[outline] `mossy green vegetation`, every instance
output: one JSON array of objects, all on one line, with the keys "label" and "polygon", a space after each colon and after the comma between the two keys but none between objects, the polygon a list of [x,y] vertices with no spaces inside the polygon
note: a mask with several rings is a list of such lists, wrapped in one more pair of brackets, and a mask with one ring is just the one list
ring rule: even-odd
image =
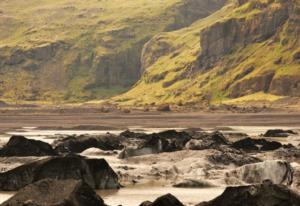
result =
[{"label": "mossy green vegetation", "polygon": [[[188,27],[177,31],[161,34],[167,45],[168,51],[158,57],[147,67],[141,80],[128,92],[115,98],[114,101],[124,105],[138,105],[167,103],[176,104],[180,102],[188,103],[193,102],[208,104],[231,103],[262,100],[269,101],[277,100],[285,96],[300,96],[300,64],[298,54],[300,46],[300,28],[298,12],[300,8],[298,0],[281,1],[271,0],[250,0],[244,4],[238,5],[235,1],[231,1],[221,9],[208,17],[200,20]],[[161,47],[159,36],[154,38],[151,47]],[[148,55],[155,55],[150,53],[145,55],[145,59],[150,59]],[[164,73],[164,78],[155,78]]]},{"label": "mossy green vegetation", "polygon": [[[140,56],[144,44],[155,35],[164,31],[170,31],[190,25],[194,21],[210,14],[223,5],[226,0],[215,0],[209,4],[205,1],[187,0],[189,1],[177,0],[89,0],[84,1],[78,0],[31,0],[25,1],[17,0],[0,1],[0,71],[5,82],[13,81],[7,71],[20,72],[22,76],[29,75],[35,83],[28,92],[31,99],[46,101],[59,98],[63,101],[86,101],[92,99],[102,98],[117,94],[124,91],[134,84],[140,78]],[[3,82],[0,96],[7,97],[9,92]]]}]

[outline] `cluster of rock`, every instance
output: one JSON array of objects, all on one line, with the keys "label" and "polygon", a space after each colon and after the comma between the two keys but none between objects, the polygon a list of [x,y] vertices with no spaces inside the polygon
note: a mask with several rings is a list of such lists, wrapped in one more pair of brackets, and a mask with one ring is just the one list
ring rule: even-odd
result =
[{"label": "cluster of rock", "polygon": [[[281,160],[271,161],[263,161],[259,158],[250,154],[275,150],[274,154],[285,155],[295,154],[295,157],[300,157],[300,150],[292,145],[284,145],[278,142],[265,139],[257,139],[246,137],[236,141],[230,141],[220,132],[207,133],[199,130],[189,129],[191,130],[179,131],[171,130],[158,133],[149,134],[126,131],[118,135],[109,134],[101,136],[70,136],[57,140],[52,145],[40,141],[28,139],[22,136],[12,136],[8,143],[0,151],[0,156],[4,157],[17,156],[47,156],[47,157],[28,163],[4,172],[0,173],[0,191],[18,191],[12,198],[1,205],[6,206],[19,206],[23,205],[34,206],[54,205],[67,206],[71,205],[78,206],[88,205],[95,206],[105,206],[104,201],[95,193],[94,189],[120,189],[119,177],[104,159],[93,159],[74,154],[89,150],[100,149],[104,152],[109,152],[123,149],[119,154],[119,158],[129,158],[135,156],[185,150],[210,150],[206,157],[208,161],[216,165],[234,165],[238,167],[227,172],[224,178],[227,185],[245,185],[247,186],[228,187],[222,195],[209,202],[198,203],[198,206],[236,206],[240,205],[253,206],[272,206],[277,205],[284,206],[299,205],[300,197],[287,188],[293,183],[294,171],[289,162]],[[144,202],[139,206],[184,206],[181,202],[170,193],[157,199],[153,202]],[[214,187],[212,183],[201,180],[187,179],[174,185],[174,187]],[[264,136],[272,137],[276,134],[281,137],[285,137],[283,133],[295,134],[291,131],[272,130],[267,132]]]},{"label": "cluster of rock", "polygon": [[[5,157],[10,157],[14,156],[18,157],[35,156],[43,158],[30,162],[4,172],[0,173],[0,190],[5,191],[18,191],[14,196],[0,205],[7,206],[51,206],[55,205],[66,206],[72,205],[77,206],[82,206],[86,205],[93,206],[105,206],[104,201],[95,193],[94,189],[119,189],[120,185],[118,176],[104,159],[92,159],[77,155],[68,154],[64,156],[58,156],[62,151],[44,142],[26,138],[22,136],[12,136],[6,145],[0,149],[0,156]],[[72,150],[68,150],[69,154],[75,151],[77,148],[71,144],[67,144]],[[80,140],[78,141],[85,142]]]}]

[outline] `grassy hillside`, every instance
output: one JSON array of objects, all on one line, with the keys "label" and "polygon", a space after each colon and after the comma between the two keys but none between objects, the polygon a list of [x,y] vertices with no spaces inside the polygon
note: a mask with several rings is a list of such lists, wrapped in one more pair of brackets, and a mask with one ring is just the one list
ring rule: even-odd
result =
[{"label": "grassy hillside", "polygon": [[12,100],[81,101],[105,97],[120,93],[126,90],[139,79],[141,72],[140,58],[144,44],[159,32],[172,31],[188,26],[195,21],[209,15],[223,6],[226,0],[84,0],[4,0],[0,0],[0,99]]},{"label": "grassy hillside", "polygon": [[144,73],[139,82],[128,92],[115,98],[114,101],[122,105],[138,105],[172,103],[176,104],[198,102],[206,104],[231,103],[237,101],[265,100],[274,101],[286,96],[300,97],[300,0],[232,0],[224,7],[206,18],[199,20],[188,27],[176,31],[160,33],[150,40],[143,49],[142,66]]}]

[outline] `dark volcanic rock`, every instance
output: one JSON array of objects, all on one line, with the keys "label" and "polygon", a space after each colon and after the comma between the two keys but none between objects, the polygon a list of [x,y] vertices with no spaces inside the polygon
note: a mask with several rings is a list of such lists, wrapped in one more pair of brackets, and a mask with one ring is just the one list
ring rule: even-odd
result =
[{"label": "dark volcanic rock", "polygon": [[196,150],[212,149],[216,149],[222,145],[228,145],[229,143],[223,134],[217,131],[211,134],[201,136],[203,137],[199,139],[191,139],[188,143],[187,141],[186,147],[187,149]]},{"label": "dark volcanic rock", "polygon": [[104,159],[86,159],[80,156],[70,156],[66,157],[52,157],[23,165],[3,173],[0,173],[0,190],[9,191],[13,191],[18,190],[23,187],[34,182],[47,178],[62,180],[69,179],[76,179],[81,180],[85,182],[93,188],[98,189],[115,189],[119,188],[118,177],[108,164]]},{"label": "dark volcanic rock", "polygon": [[167,194],[158,198],[152,203],[148,201],[143,202],[143,203],[139,205],[142,206],[184,206],[178,199],[171,194]]},{"label": "dark volcanic rock", "polygon": [[57,154],[53,148],[47,143],[40,141],[36,140],[28,139],[23,136],[12,136],[8,142],[0,151],[0,156],[7,156],[5,157],[12,156],[50,156],[57,155]]},{"label": "dark volcanic rock", "polygon": [[290,130],[274,129],[272,130],[268,130],[264,135],[264,137],[287,137],[293,134],[298,134],[294,131]]},{"label": "dark volcanic rock", "polygon": [[105,206],[104,202],[95,192],[90,186],[85,183],[81,181],[71,179],[65,180],[45,179],[29,185],[22,189],[16,194],[11,198],[5,202],[0,205],[5,206],[65,206]]},{"label": "dark volcanic rock", "polygon": [[217,151],[216,149],[213,154],[209,155],[207,157],[209,161],[215,164],[220,164],[227,165],[234,164],[238,166],[242,166],[242,165],[260,162],[262,161],[259,158],[253,157],[247,154],[242,151],[238,150],[226,146],[222,146],[224,147],[220,147]]},{"label": "dark volcanic rock", "polygon": [[282,144],[278,142],[274,141],[268,141],[264,139],[253,139],[249,137],[235,142],[232,145],[232,147],[236,149],[242,149],[246,151],[267,151],[274,150],[278,149],[282,147]]},{"label": "dark volcanic rock", "polygon": [[120,153],[119,158],[124,158],[132,156],[136,156],[150,154],[154,154],[164,152],[172,152],[182,150],[185,146],[186,143],[192,138],[188,133],[184,132],[178,132],[174,130],[167,130],[169,131],[165,131],[158,133],[148,134],[136,136],[137,135],[132,134],[133,137],[143,140],[144,141],[140,141],[136,148],[126,148]]},{"label": "dark volcanic rock", "polygon": [[284,186],[278,185],[273,184],[267,181],[263,184],[246,186],[232,187],[227,187],[223,194],[216,198],[208,202],[204,202],[197,205],[198,206],[300,206],[300,196],[296,193]]},{"label": "dark volcanic rock", "polygon": [[183,181],[173,185],[173,187],[182,188],[203,188],[214,187],[214,185],[212,185],[212,184],[208,182],[203,180],[199,180],[187,179],[188,180],[183,180]]},{"label": "dark volcanic rock", "polygon": [[121,143],[120,137],[110,134],[106,134],[108,135],[98,136],[87,136],[83,135],[79,136],[71,136],[55,141],[54,144],[55,150],[60,153],[80,153],[87,149],[92,148],[98,148],[102,150],[115,150],[122,149],[123,147]]}]

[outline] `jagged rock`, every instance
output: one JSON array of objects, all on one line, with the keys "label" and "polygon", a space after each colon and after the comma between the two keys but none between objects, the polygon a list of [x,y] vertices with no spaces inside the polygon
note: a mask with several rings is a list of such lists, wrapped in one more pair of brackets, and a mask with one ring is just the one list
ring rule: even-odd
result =
[{"label": "jagged rock", "polygon": [[123,148],[121,141],[120,136],[116,136],[111,134],[106,134],[108,135],[96,136],[87,136],[83,135],[79,136],[69,136],[58,140],[53,143],[55,150],[60,153],[80,153],[87,149],[92,148],[98,148],[102,150],[118,150]]},{"label": "jagged rock", "polygon": [[213,163],[216,164],[220,164],[227,165],[234,164],[238,166],[242,166],[242,165],[260,162],[262,161],[259,158],[253,157],[247,154],[242,151],[227,147],[228,146],[222,146],[224,147],[219,147],[217,151],[216,149],[213,154],[207,156],[208,160]]},{"label": "jagged rock", "polygon": [[12,197],[0,205],[5,206],[66,206],[101,206],[105,206],[104,202],[95,192],[90,186],[85,183],[81,181],[71,179],[65,180],[45,179],[29,185],[19,191]]},{"label": "jagged rock", "polygon": [[143,139],[145,141],[141,141],[139,145],[135,148],[126,148],[120,153],[119,158],[125,158],[133,156],[137,156],[149,154],[154,154],[164,152],[172,152],[182,150],[185,146],[185,145],[191,138],[191,137],[188,133],[184,132],[178,132],[174,130],[167,130],[169,131],[164,131],[159,133],[147,134],[138,136],[139,139]]},{"label": "jagged rock", "polygon": [[269,180],[276,184],[280,184],[291,185],[293,181],[293,169],[289,163],[285,161],[273,160],[270,160],[262,162],[253,164],[248,164],[238,168],[231,171],[226,174],[226,180],[229,184],[233,184],[231,183],[236,182],[239,184],[250,184],[261,183],[265,180]]},{"label": "jagged rock", "polygon": [[211,149],[215,149],[219,147],[221,145],[228,145],[229,143],[222,133],[218,132],[215,132],[210,135],[205,135],[200,139],[192,139],[188,142],[187,143],[185,147],[188,149],[193,150],[198,150]]},{"label": "jagged rock", "polygon": [[268,130],[264,135],[264,137],[287,137],[294,134],[298,134],[295,131],[289,130],[275,129],[271,129],[273,130]]},{"label": "jagged rock", "polygon": [[181,182],[174,184],[173,187],[184,188],[203,188],[214,187],[214,185],[212,185],[212,184],[208,182],[203,180],[199,180],[187,179],[188,180],[184,180]]},{"label": "jagged rock", "polygon": [[232,187],[227,187],[225,191],[218,197],[208,202],[204,202],[197,205],[198,206],[296,206],[300,205],[300,196],[286,187],[281,185],[276,185],[267,181],[263,184],[246,186]]},{"label": "jagged rock", "polygon": [[253,139],[249,137],[235,142],[232,145],[232,147],[236,149],[241,149],[247,151],[267,151],[274,150],[278,149],[282,147],[282,144],[278,142],[274,141],[268,141],[264,139]]},{"label": "jagged rock", "polygon": [[104,159],[87,159],[80,156],[68,156],[64,157],[52,157],[45,159],[26,164],[5,172],[0,173],[0,190],[9,191],[13,191],[18,190],[23,187],[34,182],[38,181],[42,179],[49,178],[63,180],[71,178],[81,180],[85,182],[93,188],[98,189],[115,189],[119,188],[118,178],[116,174]]},{"label": "jagged rock", "polygon": [[[199,66],[203,69],[207,69],[214,65],[217,61],[225,55],[231,52],[238,46],[245,46],[252,43],[259,41],[265,40],[276,33],[278,27],[282,25],[288,19],[289,15],[287,7],[288,7],[287,3],[282,5],[282,6],[275,9],[267,9],[263,12],[259,13],[252,18],[229,18],[224,21],[218,22],[204,29],[201,33],[200,44],[202,49],[199,58]],[[262,3],[257,2],[257,7],[265,7]],[[245,0],[240,0],[237,2],[241,5],[245,3]]]},{"label": "jagged rock", "polygon": [[0,156],[7,156],[5,157],[12,156],[50,156],[57,155],[57,154],[50,144],[41,141],[30,139],[28,139],[23,136],[12,136],[8,142],[0,151]]},{"label": "jagged rock", "polygon": [[146,201],[140,204],[140,206],[184,206],[176,197],[171,194],[167,194],[158,198],[152,203],[148,201]]}]

